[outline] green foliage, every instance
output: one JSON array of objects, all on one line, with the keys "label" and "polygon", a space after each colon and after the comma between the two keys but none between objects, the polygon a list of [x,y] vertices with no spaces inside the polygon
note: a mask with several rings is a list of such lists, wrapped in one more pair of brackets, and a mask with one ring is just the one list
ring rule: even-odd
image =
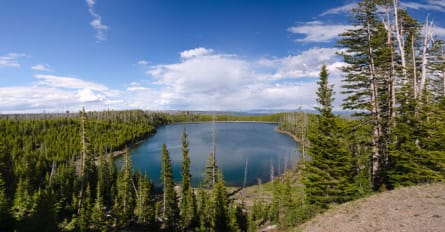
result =
[{"label": "green foliage", "polygon": [[216,157],[214,153],[213,155],[213,150],[209,155],[207,160],[206,163],[205,170],[203,174],[204,176],[203,182],[203,186],[207,189],[212,189],[217,181],[218,175],[217,177],[218,167],[216,163]]},{"label": "green foliage", "polygon": [[191,227],[196,221],[196,200],[191,185],[190,162],[188,145],[187,134],[185,128],[184,128],[182,136],[182,152],[183,156],[182,171],[181,199],[180,206],[180,211],[182,222],[182,228],[185,229]]},{"label": "green foliage", "polygon": [[320,75],[319,87],[317,93],[317,101],[322,107],[315,108],[321,113],[317,115],[318,123],[314,132],[309,135],[310,145],[309,154],[311,158],[309,161],[305,162],[303,183],[305,184],[306,199],[308,203],[316,205],[325,208],[331,203],[341,203],[352,199],[356,191],[354,183],[354,172],[353,159],[351,153],[347,150],[343,144],[340,128],[337,124],[336,117],[332,114],[333,91],[333,87],[328,84],[328,76],[326,66],[323,66]]},{"label": "green foliage", "polygon": [[126,149],[124,159],[124,163],[117,177],[116,186],[117,186],[113,209],[117,219],[119,225],[128,226],[131,221],[134,211],[135,203],[135,199],[133,187],[133,181],[131,173],[132,166],[130,158],[127,150]]},{"label": "green foliage", "polygon": [[80,206],[79,211],[77,217],[77,223],[76,228],[80,231],[89,231],[92,224],[91,215],[92,217],[92,203],[91,190],[90,185],[87,185],[85,193],[82,203]]},{"label": "green foliage", "polygon": [[442,104],[434,104],[429,97],[430,95],[426,92],[420,102],[412,99],[403,103],[400,109],[397,120],[397,124],[394,130],[394,134],[398,139],[392,146],[389,158],[391,167],[388,173],[388,182],[391,188],[401,186],[407,186],[416,184],[436,182],[445,179],[445,155],[444,148],[445,124],[443,120],[445,112]]},{"label": "green foliage", "polygon": [[175,186],[173,178],[173,173],[169,153],[165,144],[162,144],[162,157],[161,178],[161,182],[163,186],[163,200],[162,217],[165,223],[170,230],[178,229],[179,224],[179,212],[176,193],[174,188]]},{"label": "green foliage", "polygon": [[96,189],[95,202],[91,209],[91,229],[97,231],[106,231],[110,230],[111,226],[106,216],[106,208],[103,197],[103,188],[100,181],[97,182]]},{"label": "green foliage", "polygon": [[5,183],[2,177],[2,175],[0,172],[0,230],[8,231],[6,230],[12,230],[12,219],[9,210],[10,208],[8,196],[7,197]]},{"label": "green foliage", "polygon": [[128,227],[132,222],[147,228],[156,228],[153,209],[154,202],[151,193],[151,183],[145,178],[139,178],[136,188],[142,198],[135,199],[134,182],[135,178],[131,173],[131,162],[128,157],[123,169],[118,175],[114,165],[113,157],[119,150],[153,134],[156,127],[166,123],[166,115],[139,111],[121,111],[87,112],[82,111],[78,114],[40,115],[0,115],[0,230],[37,231],[104,231],[115,230],[121,227]]},{"label": "green foliage", "polygon": [[244,115],[232,114],[229,112],[222,112],[215,114],[196,112],[192,112],[187,111],[183,112],[180,112],[169,115],[169,120],[174,123],[189,122],[209,122],[214,120],[217,121],[255,121],[270,122],[274,122],[278,123],[281,119],[285,113],[266,114],[262,115]]}]

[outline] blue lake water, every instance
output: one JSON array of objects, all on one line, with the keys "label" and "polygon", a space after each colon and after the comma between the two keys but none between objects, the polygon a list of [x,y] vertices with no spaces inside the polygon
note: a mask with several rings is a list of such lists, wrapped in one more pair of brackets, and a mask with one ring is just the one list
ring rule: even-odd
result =
[{"label": "blue lake water", "polygon": [[[299,145],[290,137],[275,131],[276,124],[270,123],[216,122],[215,127],[216,137],[216,156],[218,167],[222,170],[226,184],[230,186],[242,186],[245,167],[247,160],[247,185],[257,184],[259,179],[263,182],[269,181],[271,162],[274,166],[275,175],[282,171],[285,167],[298,160]],[[181,178],[182,148],[181,138],[183,128],[186,128],[188,136],[191,163],[192,185],[197,186],[203,178],[202,174],[212,146],[212,123],[189,123],[185,124],[176,124],[164,126],[158,129],[156,134],[132,149],[130,153],[133,164],[133,168],[147,174],[155,183],[159,183],[161,164],[161,150],[162,144],[166,144],[171,158],[175,181],[179,183]]]}]

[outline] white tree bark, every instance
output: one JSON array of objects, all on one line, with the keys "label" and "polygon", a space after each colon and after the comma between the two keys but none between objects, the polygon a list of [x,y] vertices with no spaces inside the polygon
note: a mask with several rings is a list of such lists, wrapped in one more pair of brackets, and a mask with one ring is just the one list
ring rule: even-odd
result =
[{"label": "white tree bark", "polygon": [[428,65],[428,50],[431,40],[432,42],[433,36],[433,30],[432,32],[433,21],[429,22],[428,17],[427,15],[427,17],[423,31],[424,35],[424,38],[422,50],[422,56],[421,73],[420,82],[418,88],[418,95],[421,96],[423,91],[425,88],[426,81],[427,77]]},{"label": "white tree bark", "polygon": [[[369,89],[371,94],[370,99],[372,119],[373,120],[372,127],[372,139],[371,144],[372,142],[371,169],[371,176],[374,187],[378,178],[379,166],[379,162],[381,154],[378,145],[378,141],[381,134],[380,123],[380,115],[378,102],[377,95],[378,94],[377,89],[377,84],[375,68],[375,63],[373,57],[373,49],[370,44],[368,48],[370,62],[369,71],[370,84]],[[367,23],[368,42],[372,40],[371,35],[371,27],[368,21]]]},{"label": "white tree bark", "polygon": [[399,24],[398,11],[398,0],[393,0],[394,15],[395,25],[396,39],[397,39],[399,51],[401,59],[402,67],[402,74],[403,76],[402,83],[405,84],[408,78],[407,77],[406,59],[405,52],[404,42],[402,38],[403,31],[403,27]]},{"label": "white tree bark", "polygon": [[417,76],[417,72],[416,57],[414,43],[414,34],[412,37],[411,44],[412,56],[413,74],[413,87],[414,99],[417,99],[418,97]]}]

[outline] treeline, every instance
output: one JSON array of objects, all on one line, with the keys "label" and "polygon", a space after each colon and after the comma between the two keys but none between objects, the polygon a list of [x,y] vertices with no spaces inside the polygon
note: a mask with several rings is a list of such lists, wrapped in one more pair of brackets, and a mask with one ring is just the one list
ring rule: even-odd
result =
[{"label": "treeline", "polygon": [[[157,127],[166,123],[165,115],[157,113],[146,113],[142,111],[122,111],[86,112],[82,111],[74,116],[66,114],[55,116],[42,115],[3,117],[0,122],[0,230],[10,231],[15,229],[20,231],[81,230],[85,230],[91,224],[85,223],[84,211],[93,210],[94,200],[97,192],[103,195],[103,204],[111,204],[119,194],[116,185],[121,175],[114,170],[113,153],[153,134]],[[145,179],[134,176],[137,185],[145,185],[149,188],[149,184]]]},{"label": "treeline", "polygon": [[217,112],[213,113],[203,112],[184,111],[182,112],[169,113],[169,120],[174,123],[191,122],[200,122],[223,121],[249,121],[256,122],[254,121],[263,122],[273,122],[278,123],[286,113],[264,114],[255,115],[245,114],[241,114],[222,112]]}]

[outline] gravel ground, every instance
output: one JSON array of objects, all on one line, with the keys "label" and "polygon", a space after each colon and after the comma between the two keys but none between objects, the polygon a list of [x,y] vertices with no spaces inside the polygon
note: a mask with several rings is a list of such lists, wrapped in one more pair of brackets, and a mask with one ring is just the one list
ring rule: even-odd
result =
[{"label": "gravel ground", "polygon": [[324,232],[333,232],[337,231],[341,232],[396,231],[414,231],[445,232],[445,183],[435,183],[437,184],[424,185],[402,188],[374,195],[367,198],[343,204],[333,208],[322,214],[317,216],[312,220],[296,229],[297,231]]}]

